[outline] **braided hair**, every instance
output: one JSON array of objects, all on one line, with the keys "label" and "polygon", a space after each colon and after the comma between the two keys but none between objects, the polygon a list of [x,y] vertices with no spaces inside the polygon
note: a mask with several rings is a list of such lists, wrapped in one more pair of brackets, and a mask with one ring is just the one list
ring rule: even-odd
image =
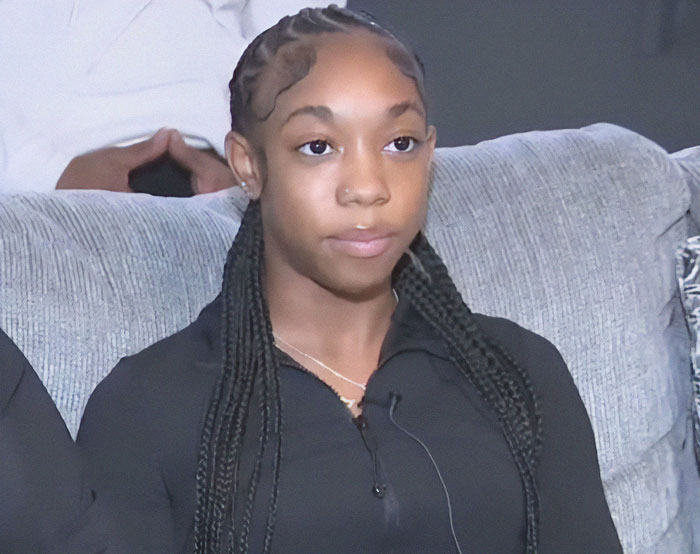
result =
[{"label": "braided hair", "polygon": [[[263,282],[263,226],[259,200],[250,200],[225,265],[222,292],[222,369],[208,408],[203,430],[197,468],[197,507],[194,524],[195,552],[201,554],[248,552],[253,517],[265,517],[263,552],[270,553],[278,499],[283,431],[282,404],[280,394],[279,369]],[[508,353],[481,331],[452,281],[444,264],[420,232],[412,243],[409,254],[401,259],[394,270],[393,284],[401,296],[411,302],[447,344],[453,363],[497,417],[521,477],[526,499],[526,554],[536,554],[538,550],[538,497],[535,474],[541,439],[541,420],[538,401],[529,378]],[[420,96],[424,97],[422,64],[399,40],[369,17],[335,6],[321,9],[304,9],[296,15],[287,17],[257,37],[247,48],[238,63],[230,83],[232,128],[244,134],[271,112],[257,113],[251,106],[263,71],[282,47],[318,34],[366,29],[387,39],[387,52],[402,71],[415,80]],[[244,438],[254,443],[248,423],[252,409],[260,419],[257,448],[245,489],[241,488],[239,474]],[[272,481],[267,500],[267,514],[253,513],[265,456],[272,464]],[[289,73],[289,81],[281,86],[288,88],[309,71],[314,60],[312,56]]]}]

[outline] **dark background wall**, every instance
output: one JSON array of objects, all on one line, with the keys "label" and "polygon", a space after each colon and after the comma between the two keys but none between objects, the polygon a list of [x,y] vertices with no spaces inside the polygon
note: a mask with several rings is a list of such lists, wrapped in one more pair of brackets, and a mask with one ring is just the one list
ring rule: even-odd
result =
[{"label": "dark background wall", "polygon": [[528,130],[578,127],[600,121],[616,123],[645,135],[671,151],[700,144],[700,0],[348,0],[349,8],[368,10],[416,50],[426,65],[432,122],[437,126],[439,146],[469,144],[506,134]]}]

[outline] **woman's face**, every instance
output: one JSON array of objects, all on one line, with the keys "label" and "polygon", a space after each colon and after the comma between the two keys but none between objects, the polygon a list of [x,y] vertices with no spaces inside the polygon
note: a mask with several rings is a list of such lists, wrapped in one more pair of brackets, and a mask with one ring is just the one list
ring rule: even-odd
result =
[{"label": "woman's face", "polygon": [[322,35],[314,40],[316,61],[307,76],[279,95],[271,115],[259,128],[259,139],[265,154],[265,178],[261,185],[260,197],[264,231],[266,271],[283,271],[283,277],[308,279],[325,288],[349,296],[363,296],[381,291],[390,281],[392,270],[423,224],[426,213],[430,168],[435,142],[435,129],[427,126],[424,106],[413,79],[402,73],[386,54],[387,40],[366,31]]}]

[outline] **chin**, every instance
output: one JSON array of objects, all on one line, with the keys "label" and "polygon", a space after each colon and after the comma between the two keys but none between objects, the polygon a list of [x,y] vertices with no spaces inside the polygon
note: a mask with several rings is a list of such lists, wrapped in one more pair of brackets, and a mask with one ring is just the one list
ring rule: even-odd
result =
[{"label": "chin", "polygon": [[349,268],[342,268],[339,264],[335,266],[332,275],[325,271],[323,281],[318,283],[340,296],[359,301],[370,299],[385,292],[387,284],[391,282],[391,276],[395,263],[390,265],[386,264],[380,264],[387,267],[372,267],[368,264],[354,264]]}]

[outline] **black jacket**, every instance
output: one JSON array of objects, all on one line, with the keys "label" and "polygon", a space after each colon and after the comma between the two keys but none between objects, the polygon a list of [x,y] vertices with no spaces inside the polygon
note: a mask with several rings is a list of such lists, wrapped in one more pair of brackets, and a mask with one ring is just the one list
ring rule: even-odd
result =
[{"label": "black jacket", "polygon": [[[450,361],[444,345],[407,301],[399,302],[382,349],[379,368],[368,382],[363,411],[365,425],[357,425],[344,405],[331,389],[280,351],[283,412],[283,456],[273,551],[285,553],[448,553],[457,551],[451,534],[446,492],[450,498],[454,528],[463,553],[523,554],[524,549],[525,511],[522,481],[495,417]],[[125,552],[152,553],[192,552],[192,523],[196,505],[195,472],[204,415],[220,369],[220,299],[215,300],[188,328],[121,362],[96,389],[83,416],[78,441],[102,499],[109,502],[126,537]],[[592,430],[584,407],[563,360],[550,342],[505,320],[476,315],[482,328],[506,347],[529,374],[541,398],[543,418],[543,447],[537,475],[540,500],[540,554],[597,554],[622,552],[603,493]],[[266,458],[257,498],[250,552],[259,552],[270,487],[271,461]],[[242,468],[250,466],[253,448],[244,448]],[[257,420],[248,421],[250,433],[257,435]],[[377,484],[384,494],[372,492]]]},{"label": "black jacket", "polygon": [[112,534],[93,502],[92,492],[83,479],[77,449],[56,407],[45,388],[25,357],[6,334],[0,330],[0,553],[5,554],[31,554],[42,552],[81,554],[105,552],[108,537]]}]

